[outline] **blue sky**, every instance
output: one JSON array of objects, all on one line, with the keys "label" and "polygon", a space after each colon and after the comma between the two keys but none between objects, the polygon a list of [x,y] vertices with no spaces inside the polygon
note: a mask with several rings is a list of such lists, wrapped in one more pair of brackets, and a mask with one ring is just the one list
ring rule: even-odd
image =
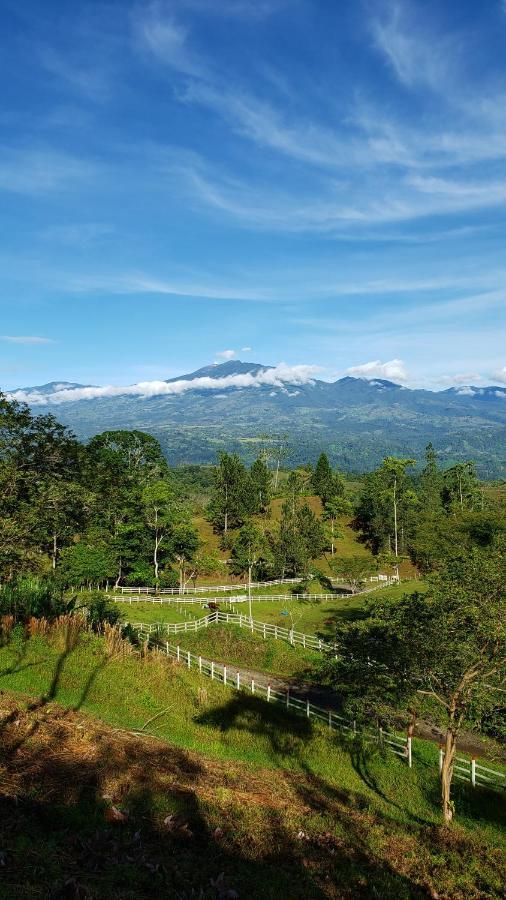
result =
[{"label": "blue sky", "polygon": [[59,380],[121,385],[170,377],[231,356],[274,365],[319,366],[323,377],[364,373],[434,388],[452,384],[506,382],[505,320],[506,298],[506,3],[499,0],[430,2],[363,0],[178,0],[134,3],[1,0],[2,30],[0,130],[0,305],[0,383],[4,389]]}]

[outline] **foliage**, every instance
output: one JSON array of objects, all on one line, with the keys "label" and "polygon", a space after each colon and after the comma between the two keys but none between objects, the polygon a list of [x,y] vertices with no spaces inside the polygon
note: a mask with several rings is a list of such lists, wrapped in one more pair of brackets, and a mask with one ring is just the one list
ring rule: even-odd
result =
[{"label": "foliage", "polygon": [[340,649],[339,660],[329,663],[333,683],[354,707],[369,716],[389,702],[393,708],[406,703],[416,704],[417,697],[428,697],[440,707],[446,727],[445,756],[442,784],[442,802],[445,821],[452,819],[450,790],[457,740],[464,721],[478,727],[503,704],[501,691],[506,681],[506,561],[504,543],[487,550],[460,551],[447,558],[444,569],[432,577],[426,594],[415,593],[387,603],[372,603],[367,619],[338,626],[336,636]]}]

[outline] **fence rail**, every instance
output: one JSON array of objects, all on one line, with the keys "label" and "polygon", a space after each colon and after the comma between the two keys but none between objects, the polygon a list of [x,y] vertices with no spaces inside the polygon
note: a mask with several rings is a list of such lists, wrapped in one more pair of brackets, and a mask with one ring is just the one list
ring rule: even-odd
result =
[{"label": "fence rail", "polygon": [[362,737],[385,747],[385,749],[406,760],[408,767],[412,767],[412,740],[409,736],[405,738],[380,728],[374,730],[358,729],[356,722],[347,719],[329,708],[325,709],[314,704],[307,698],[301,698],[294,695],[289,690],[280,690],[273,688],[269,682],[265,683],[243,675],[239,669],[214,662],[182,649],[179,645],[173,645],[166,642],[162,645],[157,645],[154,649],[175,660],[189,669],[194,668],[198,669],[199,673],[230,687],[248,692],[269,702],[276,703],[287,710],[310,719],[314,719],[324,724],[331,730],[340,730]]},{"label": "fence rail", "polygon": [[254,620],[243,614],[226,613],[217,611],[199,619],[177,623],[128,623],[136,630],[147,636],[158,635],[171,635],[188,632],[196,632],[213,624],[221,622],[238,625],[245,628],[252,633],[261,634],[264,639],[271,637],[286,641],[293,646],[300,645],[307,649],[312,649],[321,652],[327,649],[331,649],[333,645],[320,638],[297,631],[293,629]]},{"label": "fence rail", "polygon": [[[181,588],[169,588],[159,589],[152,587],[138,587],[118,586],[112,590],[118,591],[122,594],[143,595],[157,594],[161,595],[180,596],[192,594],[203,594],[212,592],[223,593],[238,591],[248,591],[249,584],[229,584],[227,585],[212,585],[188,586]],[[274,579],[269,581],[251,582],[251,590],[276,585],[300,583],[301,578],[287,578],[285,579]],[[397,576],[380,575],[367,577],[363,581],[380,583],[384,586],[398,581]],[[346,579],[329,579],[335,584],[347,584]],[[307,596],[305,594],[288,596]]]},{"label": "fence rail", "polygon": [[[469,783],[474,787],[485,787],[496,790],[506,790],[506,774],[482,765],[472,756],[470,760],[460,757],[455,757],[453,776],[455,778]],[[445,755],[444,749],[440,746],[439,755],[439,768],[440,774],[442,769]]]},{"label": "fence rail", "polygon": [[[162,643],[159,640],[153,649],[158,652],[162,652],[189,668],[196,667],[200,674],[239,690],[244,690],[261,697],[268,702],[275,702],[296,713],[325,724],[332,730],[340,730],[376,743],[406,761],[410,769],[413,763],[412,748],[412,738],[409,734],[405,737],[385,730],[380,727],[374,730],[358,728],[356,722],[345,718],[329,708],[325,709],[314,704],[307,697],[303,699],[292,694],[289,689],[283,690],[272,688],[270,682],[264,683],[241,673],[240,669],[211,661],[166,641]],[[481,765],[474,757],[470,760],[460,757],[456,757],[453,776],[470,784],[473,788],[480,787],[501,791],[506,790],[506,773]],[[149,643],[154,632],[159,636],[159,627],[151,622],[149,625],[138,625],[139,632]],[[183,626],[182,630],[197,630],[198,620],[190,623],[175,623]],[[444,750],[440,747],[439,756],[439,770],[441,773],[444,757]],[[206,620],[218,621],[221,619],[208,616]],[[250,628],[250,623],[247,617],[241,617],[247,621]],[[228,620],[239,617],[230,615]],[[228,614],[221,614],[224,620]],[[170,627],[170,623],[165,623],[165,627]],[[255,623],[262,626],[267,623]]]}]

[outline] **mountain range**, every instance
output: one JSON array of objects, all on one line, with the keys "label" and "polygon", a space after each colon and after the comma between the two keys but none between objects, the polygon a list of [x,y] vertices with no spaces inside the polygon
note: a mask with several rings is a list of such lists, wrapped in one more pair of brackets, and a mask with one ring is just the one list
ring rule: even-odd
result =
[{"label": "mountain range", "polygon": [[68,382],[56,382],[11,392],[10,396],[27,401],[37,413],[51,412],[83,441],[104,430],[137,428],[153,434],[159,440],[170,464],[215,462],[218,450],[236,451],[249,462],[255,457],[260,433],[287,433],[291,465],[313,460],[325,449],[332,463],[350,471],[365,471],[377,465],[386,454],[422,457],[427,442],[432,441],[444,464],[474,458],[482,477],[502,478],[506,477],[506,387],[465,385],[441,391],[410,389],[388,380],[345,377],[333,382],[320,381],[304,367],[272,367],[232,360],[161,382],[123,388],[100,388]]}]

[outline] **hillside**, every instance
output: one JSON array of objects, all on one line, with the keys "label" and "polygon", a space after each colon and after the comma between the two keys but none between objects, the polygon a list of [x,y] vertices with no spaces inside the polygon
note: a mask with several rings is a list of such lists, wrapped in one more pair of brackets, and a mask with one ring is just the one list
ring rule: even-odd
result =
[{"label": "hillside", "polygon": [[282,895],[297,900],[333,898],[499,898],[504,877],[503,811],[491,793],[455,786],[460,822],[450,832],[440,828],[437,800],[437,772],[423,742],[418,743],[416,767],[409,771],[401,760],[351,749],[323,729],[254,698],[239,694],[151,655],[143,659],[107,647],[103,640],[87,634],[73,646],[56,635],[20,640],[0,649],[3,680],[0,704],[3,756],[0,783],[2,865],[0,869],[1,896],[68,898],[137,898],[157,895],[206,900],[271,900]]},{"label": "hillside", "polygon": [[219,449],[235,450],[250,462],[259,448],[253,438],[266,431],[287,432],[291,449],[290,464],[312,461],[325,449],[332,463],[352,472],[373,468],[387,454],[421,457],[426,444],[431,440],[445,463],[473,458],[482,477],[504,477],[506,473],[506,390],[501,386],[458,388],[440,392],[408,389],[389,381],[345,377],[331,383],[297,374],[293,376],[259,364],[233,360],[220,365],[209,366],[145,389],[150,395],[123,389],[97,389],[65,384],[60,392],[56,383],[35,388],[27,387],[10,395],[30,402],[37,413],[53,412],[60,421],[72,428],[81,440],[108,429],[141,428],[157,437],[171,463],[214,462]]}]

